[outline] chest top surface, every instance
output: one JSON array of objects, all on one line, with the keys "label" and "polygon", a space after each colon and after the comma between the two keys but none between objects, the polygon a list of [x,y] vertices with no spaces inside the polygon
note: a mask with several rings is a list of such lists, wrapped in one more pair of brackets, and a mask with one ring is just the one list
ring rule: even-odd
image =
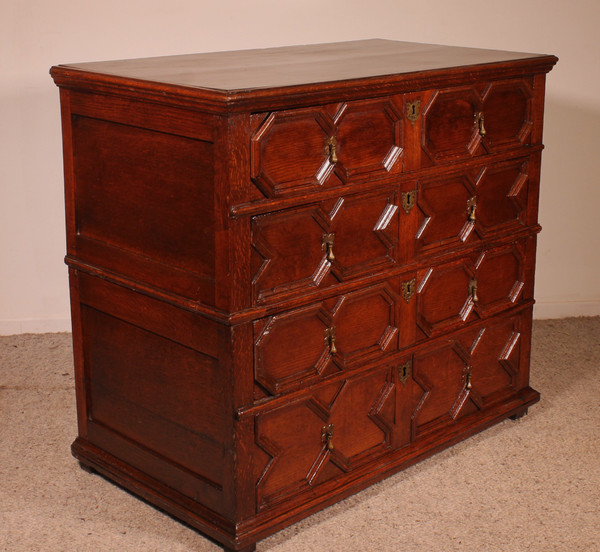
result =
[{"label": "chest top surface", "polygon": [[204,88],[225,91],[247,90],[321,83],[436,70],[509,61],[543,59],[545,55],[415,43],[378,39],[334,43],[170,56],[70,64],[65,66],[76,70],[188,87]]},{"label": "chest top surface", "polygon": [[272,97],[293,94],[297,96],[314,95],[317,90],[327,89],[331,92],[356,91],[356,87],[389,85],[423,86],[441,80],[455,78],[467,68],[471,75],[482,76],[509,71],[523,73],[548,72],[557,60],[554,56],[547,55],[414,43],[380,39],[371,39],[334,43],[247,50],[70,64],[53,67],[51,73],[58,85],[66,86],[128,86],[132,89],[158,91],[186,95],[213,101],[231,103],[263,97],[268,94]]}]

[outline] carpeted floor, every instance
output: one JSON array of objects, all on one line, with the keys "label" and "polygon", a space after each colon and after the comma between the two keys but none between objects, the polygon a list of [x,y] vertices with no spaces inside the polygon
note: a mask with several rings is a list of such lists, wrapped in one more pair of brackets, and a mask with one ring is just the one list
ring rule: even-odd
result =
[{"label": "carpeted floor", "polygon": [[[507,421],[258,543],[258,552],[454,552],[543,552],[600,551],[600,317],[539,321],[534,324],[531,385],[542,393],[542,401],[530,409],[530,414],[517,422]],[[68,451],[76,431],[70,334],[45,334],[0,337],[0,550],[7,552],[219,552],[219,546],[98,476],[83,472]]]}]

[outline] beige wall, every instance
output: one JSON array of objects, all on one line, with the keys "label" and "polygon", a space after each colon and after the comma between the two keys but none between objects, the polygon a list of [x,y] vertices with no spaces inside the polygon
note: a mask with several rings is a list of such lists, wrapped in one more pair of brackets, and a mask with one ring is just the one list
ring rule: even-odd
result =
[{"label": "beige wall", "polygon": [[548,85],[543,182],[540,219],[544,229],[539,242],[536,317],[600,314],[600,188],[598,152],[600,145],[600,40],[597,25],[600,20],[599,0],[505,0],[495,3],[478,0],[410,0],[233,0],[220,2],[195,0],[0,0],[0,334],[69,330],[67,271],[62,261],[64,253],[62,175],[58,92],[47,73],[50,66],[58,63],[334,41],[376,37],[413,41],[558,54],[561,61],[549,76]]}]

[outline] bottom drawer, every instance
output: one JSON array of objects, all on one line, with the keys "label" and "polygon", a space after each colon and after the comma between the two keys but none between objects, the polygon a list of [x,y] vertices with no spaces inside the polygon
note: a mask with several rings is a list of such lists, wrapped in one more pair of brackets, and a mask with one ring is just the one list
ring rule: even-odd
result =
[{"label": "bottom drawer", "polygon": [[293,394],[287,403],[273,408],[265,408],[255,414],[253,461],[258,511],[305,493],[320,494],[319,486],[330,488],[334,478],[338,484],[367,476],[372,466],[374,474],[382,466],[405,462],[410,463],[433,447],[432,443],[459,440],[462,430],[467,437],[475,426],[490,425],[499,412],[518,401],[519,394],[528,393],[531,306],[514,312],[428,342],[402,355],[389,355],[385,365],[365,370],[351,376],[317,384],[304,392]]}]

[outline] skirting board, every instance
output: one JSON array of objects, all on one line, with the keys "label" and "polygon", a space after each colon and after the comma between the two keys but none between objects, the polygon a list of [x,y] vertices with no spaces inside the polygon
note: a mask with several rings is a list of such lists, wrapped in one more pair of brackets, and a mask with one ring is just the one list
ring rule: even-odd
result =
[{"label": "skirting board", "polygon": [[600,316],[600,300],[594,301],[539,301],[535,304],[533,314],[533,319],[551,319],[572,317],[595,316]]},{"label": "skirting board", "polygon": [[0,335],[12,335],[30,333],[46,333],[71,332],[71,321],[69,317],[61,318],[20,319],[0,319]]},{"label": "skirting board", "polygon": [[[534,307],[533,315],[534,319],[547,319],[586,316],[600,316],[600,300],[595,301],[585,301],[573,302],[569,301],[543,302],[537,302]],[[27,333],[44,333],[67,332],[71,332],[71,323],[70,318],[23,319],[0,319],[0,335],[11,335]]]}]

